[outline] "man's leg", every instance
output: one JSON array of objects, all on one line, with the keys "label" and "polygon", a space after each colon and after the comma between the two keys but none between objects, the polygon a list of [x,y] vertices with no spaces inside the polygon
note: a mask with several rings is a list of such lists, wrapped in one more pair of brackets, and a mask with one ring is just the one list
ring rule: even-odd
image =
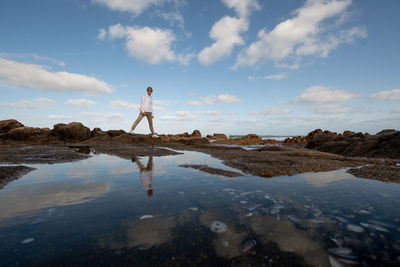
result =
[{"label": "man's leg", "polygon": [[152,113],[150,112],[146,112],[146,114],[148,121],[150,130],[153,135],[154,133],[154,132],[152,120]]},{"label": "man's leg", "polygon": [[140,112],[138,117],[136,121],[134,123],[131,128],[131,131],[133,131],[141,120],[142,120],[143,116],[141,112]]}]

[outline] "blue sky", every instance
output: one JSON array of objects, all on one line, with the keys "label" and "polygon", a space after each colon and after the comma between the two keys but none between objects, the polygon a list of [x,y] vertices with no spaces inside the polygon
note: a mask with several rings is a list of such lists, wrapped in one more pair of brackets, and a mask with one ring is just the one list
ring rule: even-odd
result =
[{"label": "blue sky", "polygon": [[[138,104],[147,87],[152,86],[154,90],[155,112],[154,125],[157,133],[184,133],[198,129],[203,133],[294,135],[302,135],[319,128],[337,131],[349,130],[375,133],[383,129],[400,129],[400,67],[399,0],[351,0],[159,0],[37,0],[33,1],[3,0],[0,4],[0,119],[15,118],[27,126],[52,128],[53,124],[79,121],[91,128],[129,130],[138,113]],[[143,120],[136,130],[140,133],[149,133],[147,122]]]}]

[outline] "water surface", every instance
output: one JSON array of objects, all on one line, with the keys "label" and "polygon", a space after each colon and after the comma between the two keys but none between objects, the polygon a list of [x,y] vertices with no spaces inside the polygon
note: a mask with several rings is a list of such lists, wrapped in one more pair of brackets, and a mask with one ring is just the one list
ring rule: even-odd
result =
[{"label": "water surface", "polygon": [[250,175],[234,178],[208,174],[194,169],[178,167],[182,164],[206,164],[212,167],[234,170],[208,155],[196,152],[184,152],[183,155],[160,157],[141,157],[134,161],[101,154],[79,162],[47,165],[28,165],[37,169],[9,184],[0,191],[0,265],[133,265],[235,265],[243,266],[248,264],[265,266],[304,265],[338,266],[360,264],[365,266],[390,265],[400,265],[400,243],[400,185],[358,178],[346,173],[345,169],[336,171],[300,174],[288,177],[263,178]]}]

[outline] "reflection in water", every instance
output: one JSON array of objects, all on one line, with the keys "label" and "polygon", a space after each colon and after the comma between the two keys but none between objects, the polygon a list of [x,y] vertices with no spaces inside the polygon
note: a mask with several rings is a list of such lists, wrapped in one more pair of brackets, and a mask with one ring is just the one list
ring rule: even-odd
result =
[{"label": "reflection in water", "polygon": [[52,207],[70,205],[74,205],[91,201],[95,198],[103,195],[110,191],[110,182],[100,182],[88,184],[71,184],[67,182],[52,184],[47,184],[26,188],[15,188],[11,190],[3,192],[0,196],[0,219],[10,218],[16,216],[22,215],[27,212],[31,213],[35,211]]},{"label": "reflection in water", "polygon": [[310,172],[301,174],[308,183],[312,184],[317,187],[324,187],[332,183],[333,183],[348,179],[354,179],[354,176],[348,173],[344,173],[343,170],[334,170],[336,171],[320,172]]},{"label": "reflection in water", "polygon": [[146,167],[143,166],[139,159],[134,156],[133,156],[131,160],[136,163],[136,164],[140,170],[140,176],[143,189],[147,191],[147,196],[152,196],[153,194],[153,190],[152,186],[153,182],[153,156],[149,156],[148,162]]},{"label": "reflection in water", "polygon": [[[400,185],[355,178],[343,170],[319,173],[312,173],[268,179],[248,175],[234,179],[223,179],[218,175],[213,175],[179,167],[180,163],[201,164],[227,169],[220,161],[207,155],[195,152],[186,152],[182,155],[161,157],[135,158],[131,161],[104,155],[95,155],[91,158],[79,162],[50,165],[34,165],[37,170],[10,184],[0,192],[0,265],[72,265],[181,266],[195,265],[246,266],[321,266],[355,264],[366,266],[399,265],[400,243]],[[153,196],[153,175],[159,188]],[[217,221],[220,229],[214,228]]]}]

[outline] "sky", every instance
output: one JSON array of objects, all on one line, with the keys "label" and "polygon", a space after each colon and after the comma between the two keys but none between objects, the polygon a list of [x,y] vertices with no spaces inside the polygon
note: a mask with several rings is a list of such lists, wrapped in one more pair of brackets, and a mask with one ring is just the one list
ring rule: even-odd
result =
[{"label": "sky", "polygon": [[[197,128],[204,135],[213,133],[275,135],[304,135],[317,128],[338,132],[349,130],[374,134],[384,129],[400,129],[400,16],[400,1],[392,0],[148,0],[1,0],[0,8],[0,120],[15,119],[27,126],[52,128],[54,124],[78,121],[91,128],[129,130],[138,115],[138,105],[148,86],[153,87],[154,117],[155,131],[160,134],[190,133]],[[149,134],[148,122],[144,118],[135,132]]]}]

